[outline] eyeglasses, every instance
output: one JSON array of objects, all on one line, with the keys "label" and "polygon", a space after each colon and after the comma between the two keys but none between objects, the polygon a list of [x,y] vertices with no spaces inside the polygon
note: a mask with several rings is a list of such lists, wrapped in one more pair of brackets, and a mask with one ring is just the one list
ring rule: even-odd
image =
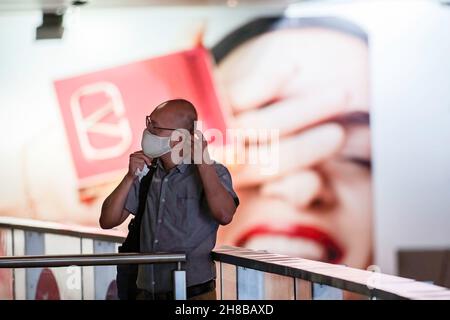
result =
[{"label": "eyeglasses", "polygon": [[146,116],[146,125],[147,129],[154,129],[165,130],[169,130],[173,131],[178,129],[170,128],[160,127],[154,126],[151,120],[150,116]]}]

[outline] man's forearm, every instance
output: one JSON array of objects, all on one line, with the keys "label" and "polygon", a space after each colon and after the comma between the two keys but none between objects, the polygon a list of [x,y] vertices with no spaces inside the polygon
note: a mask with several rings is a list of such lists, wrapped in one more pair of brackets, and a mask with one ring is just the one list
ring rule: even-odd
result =
[{"label": "man's forearm", "polygon": [[112,228],[123,222],[122,219],[122,215],[128,193],[131,188],[133,184],[134,178],[126,175],[112,193],[107,197],[103,203],[101,211],[101,215],[99,220],[101,228],[108,229]]},{"label": "man's forearm", "polygon": [[208,204],[211,210],[214,219],[223,225],[230,223],[236,210],[236,205],[233,198],[227,190],[222,184],[213,165],[203,164],[198,164],[197,166],[203,185]]}]

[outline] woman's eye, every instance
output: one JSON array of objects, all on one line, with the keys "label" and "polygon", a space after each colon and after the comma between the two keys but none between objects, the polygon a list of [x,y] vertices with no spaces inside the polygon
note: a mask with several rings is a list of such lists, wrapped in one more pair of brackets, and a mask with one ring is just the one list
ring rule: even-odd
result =
[{"label": "woman's eye", "polygon": [[347,157],[346,160],[357,165],[367,169],[367,170],[371,170],[371,161],[370,159],[366,159],[355,157]]}]

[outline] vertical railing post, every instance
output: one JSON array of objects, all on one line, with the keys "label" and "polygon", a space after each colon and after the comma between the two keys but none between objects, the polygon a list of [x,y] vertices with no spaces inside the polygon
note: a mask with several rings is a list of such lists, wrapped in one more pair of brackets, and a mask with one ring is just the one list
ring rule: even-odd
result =
[{"label": "vertical railing post", "polygon": [[187,298],[186,285],[186,271],[181,269],[181,262],[177,262],[177,269],[173,271],[174,287],[174,299],[177,300],[186,300]]}]

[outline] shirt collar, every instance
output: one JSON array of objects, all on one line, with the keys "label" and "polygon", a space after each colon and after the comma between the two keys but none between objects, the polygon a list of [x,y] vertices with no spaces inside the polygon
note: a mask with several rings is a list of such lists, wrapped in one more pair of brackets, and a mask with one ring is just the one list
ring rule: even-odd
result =
[{"label": "shirt collar", "polygon": [[[181,163],[175,167],[178,172],[183,173],[185,172],[187,168],[190,164],[190,163],[189,159],[183,159],[182,163]],[[157,163],[157,165],[161,170],[165,171],[164,167],[161,160],[158,157]]]},{"label": "shirt collar", "polygon": [[177,164],[177,169],[180,173],[184,173],[187,168],[191,163],[191,159],[189,158],[183,158],[182,162],[178,165]]}]

